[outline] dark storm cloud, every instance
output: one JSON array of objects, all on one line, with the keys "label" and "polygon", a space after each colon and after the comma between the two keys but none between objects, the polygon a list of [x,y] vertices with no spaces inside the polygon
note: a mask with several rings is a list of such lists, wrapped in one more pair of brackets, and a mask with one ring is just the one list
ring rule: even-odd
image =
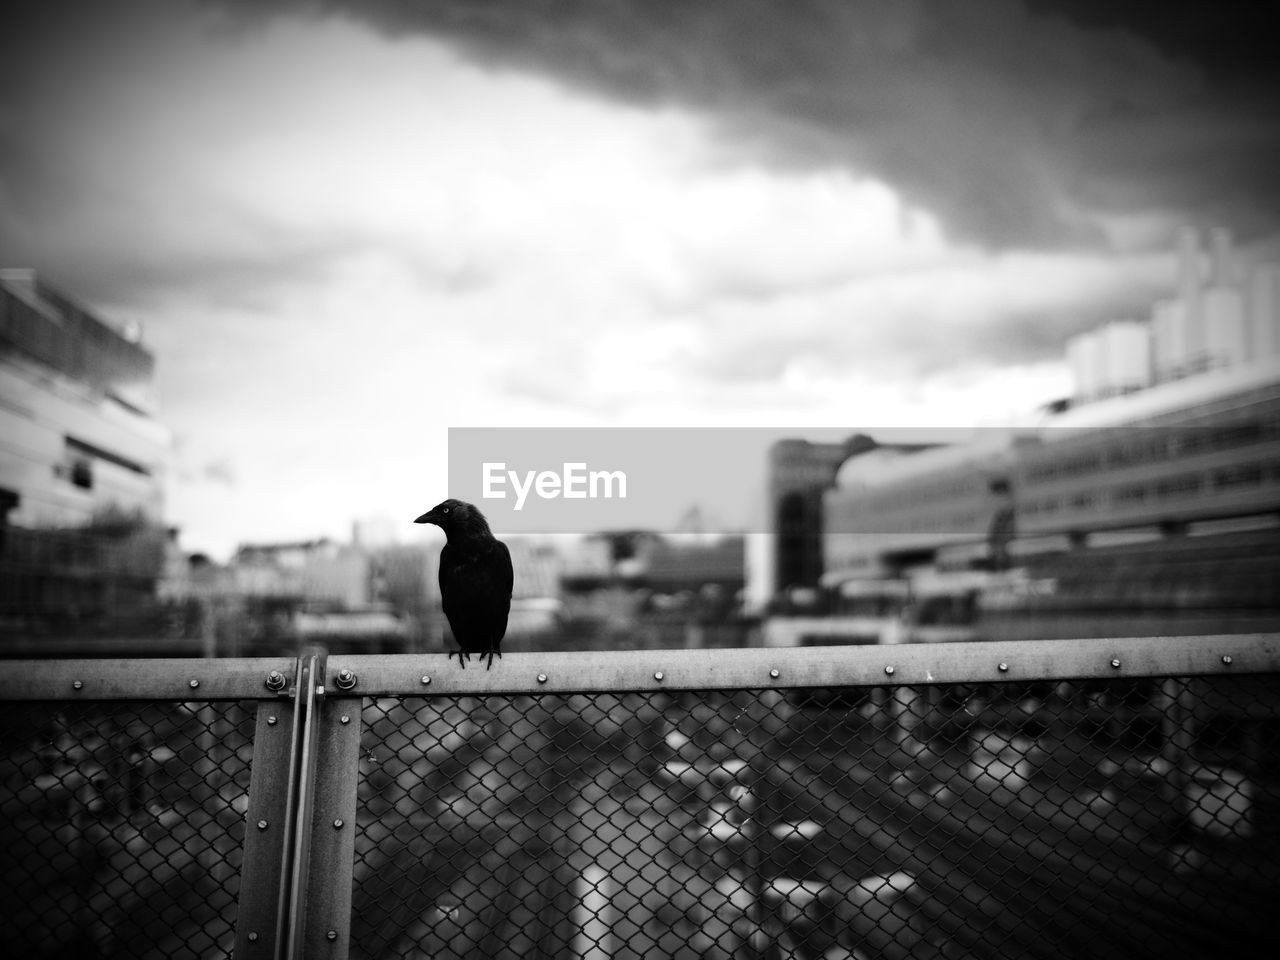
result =
[{"label": "dark storm cloud", "polygon": [[[300,224],[211,195],[204,220],[193,224],[182,204],[182,171],[157,152],[172,136],[124,144],[111,167],[94,157],[138,93],[164,79],[166,63],[220,53],[275,18],[343,18],[392,38],[431,36],[492,71],[531,72],[624,104],[688,109],[712,124],[727,167],[749,163],[801,170],[839,168],[880,178],[936,218],[951,237],[1005,250],[1097,243],[1099,213],[1157,224],[1143,242],[1165,249],[1173,223],[1226,224],[1243,242],[1280,233],[1278,68],[1261,15],[1246,7],[1069,0],[790,0],[414,0],[133,0],[105,5],[28,4],[0,30],[0,258],[18,249],[90,298],[128,303],[142,291],[198,290],[224,303],[318,280],[360,251],[405,242],[347,220]],[[688,369],[715,382],[774,382],[794,355],[870,368],[894,350],[914,373],[973,360],[1020,362],[1059,354],[1063,337],[1110,316],[1140,314],[1156,292],[1135,287],[1129,297],[1092,296],[991,310],[969,324],[949,324],[923,312],[919,318],[830,312],[780,332],[773,314],[806,300],[839,306],[838,288],[858,278],[856,251],[829,273],[762,269],[733,254],[714,270],[688,256],[680,264],[699,276],[669,310],[690,311],[695,324],[725,301],[757,302],[762,319],[748,330],[722,324],[716,356],[689,358]],[[487,288],[497,268],[483,261],[456,263],[432,248],[409,266],[425,285],[451,294]],[[556,375],[513,374],[503,384],[510,395],[559,402],[565,390]],[[236,111],[238,97],[252,116],[252,89],[236,88],[188,110]],[[203,140],[198,121],[175,150],[216,155],[227,145]],[[153,132],[189,109],[180,96],[150,93],[163,107]],[[274,132],[259,116],[254,134],[270,142]],[[99,87],[114,93],[104,108]]]},{"label": "dark storm cloud", "polygon": [[[844,167],[883,179],[937,217],[951,236],[998,246],[1050,246],[1097,238],[1093,213],[1131,215],[1159,212],[1168,222],[1228,223],[1243,240],[1275,232],[1280,221],[1280,100],[1277,62],[1258,6],[1050,0],[977,0],[928,4],[909,0],[407,0],[190,0],[175,6],[208,32],[250,30],[275,15],[344,16],[393,35],[432,34],[492,68],[530,69],[629,103],[690,107],[715,121],[729,154],[772,164]],[[120,69],[110,52],[141,44],[165,44],[175,5],[136,0],[86,14],[80,4],[72,17],[57,4],[21,4],[0,44],[0,183],[31,220],[39,220],[50,206],[75,202],[56,165],[24,148],[26,111],[41,109],[41,92],[62,84],[92,82],[94,70]]]},{"label": "dark storm cloud", "polygon": [[[282,203],[263,209],[264,191],[247,195],[226,190],[228,182],[251,183],[264,173],[235,151],[247,142],[274,143],[290,119],[254,90],[234,77],[201,87],[202,71],[264,22],[200,0],[138,0],[102,5],[55,3],[20,3],[7,13],[0,32],[0,261],[38,267],[48,279],[99,305],[145,306],[172,294],[199,290],[212,304],[255,309],[279,299],[282,291],[316,284],[343,264],[371,251],[386,252],[404,262],[426,288],[457,294],[483,288],[491,279],[490,265],[474,259],[461,263],[429,255],[411,241],[354,218],[326,218],[320,203],[314,221],[304,220],[305,210]],[[294,65],[281,63],[271,81],[285,84]],[[345,184],[333,183],[329,191],[340,196]]]},{"label": "dark storm cloud", "polygon": [[[113,5],[54,3],[19,3],[7,13],[0,35],[0,256],[8,263],[33,264],[90,301],[138,303],[152,293],[201,287],[223,303],[243,299],[246,291],[311,279],[350,245],[349,238],[310,238],[304,247],[286,241],[276,226],[243,210],[193,231],[197,194],[165,146],[139,134],[139,103],[164,96],[155,90],[167,63],[180,62],[195,37],[216,19],[197,5],[141,0]],[[210,154],[219,146],[195,135],[183,146]]]},{"label": "dark storm cloud", "polygon": [[[1193,223],[1229,223],[1243,239],[1274,231],[1280,216],[1277,66],[1260,11],[1244,5],[1043,0],[980,0],[929,4],[899,0],[715,0],[709,3],[656,0],[362,0],[295,0],[287,9],[358,18],[392,34],[421,32],[443,37],[491,66],[532,69],[631,103],[684,105],[712,116],[737,149],[748,145],[762,162],[844,166],[885,179],[912,201],[934,212],[954,236],[997,245],[1060,245],[1097,235],[1089,213],[1136,214],[1155,210]],[[260,10],[259,4],[231,2],[230,7]]]}]

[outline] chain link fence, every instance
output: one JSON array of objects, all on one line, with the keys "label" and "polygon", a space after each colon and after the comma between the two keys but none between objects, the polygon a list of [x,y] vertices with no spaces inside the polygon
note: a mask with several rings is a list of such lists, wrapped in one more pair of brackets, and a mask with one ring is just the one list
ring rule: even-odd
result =
[{"label": "chain link fence", "polygon": [[619,694],[375,699],[364,707],[351,955],[370,958],[532,957],[657,958],[1170,957],[1205,955],[1275,939],[1267,905],[1280,890],[1277,860],[1275,686],[1231,680],[1137,680]]},{"label": "chain link fence", "polygon": [[7,944],[29,957],[445,958],[462,957],[632,958],[1168,958],[1255,954],[1277,938],[1271,908],[1280,889],[1280,641],[1262,636],[862,648],[508,655],[490,671],[462,671],[439,656],[335,657],[313,660],[18,663],[0,682],[7,718],[2,730],[0,880]]},{"label": "chain link fence", "polygon": [[253,734],[253,714],[246,704],[234,702],[106,703],[9,703],[2,736],[0,791],[0,896],[6,918],[4,939],[12,957],[226,957],[234,936]]}]

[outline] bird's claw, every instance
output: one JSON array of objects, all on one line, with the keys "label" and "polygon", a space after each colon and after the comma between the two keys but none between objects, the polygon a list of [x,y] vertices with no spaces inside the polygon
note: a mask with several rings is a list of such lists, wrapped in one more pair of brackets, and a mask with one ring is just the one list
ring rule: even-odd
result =
[{"label": "bird's claw", "polygon": [[[460,650],[451,650],[447,652],[447,658],[458,657],[460,666],[464,669],[471,656],[470,652]],[[501,652],[496,650],[490,650],[478,654],[478,658],[481,662],[485,662],[487,657],[486,669],[490,669],[495,655],[500,659],[502,656]]]}]

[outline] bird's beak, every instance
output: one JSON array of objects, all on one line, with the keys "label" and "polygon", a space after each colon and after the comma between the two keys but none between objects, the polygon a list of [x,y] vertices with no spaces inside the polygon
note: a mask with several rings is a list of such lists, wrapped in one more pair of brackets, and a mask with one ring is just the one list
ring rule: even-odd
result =
[{"label": "bird's beak", "polygon": [[425,523],[438,524],[438,517],[432,510],[415,519],[414,522],[420,524]]}]

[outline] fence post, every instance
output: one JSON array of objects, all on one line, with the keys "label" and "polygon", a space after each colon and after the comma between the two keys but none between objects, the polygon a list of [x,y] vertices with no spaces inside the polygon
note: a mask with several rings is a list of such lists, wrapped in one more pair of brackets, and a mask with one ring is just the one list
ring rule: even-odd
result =
[{"label": "fence post", "polygon": [[1180,822],[1191,812],[1187,788],[1191,770],[1190,755],[1196,736],[1195,700],[1192,689],[1194,679],[1189,677],[1169,677],[1161,681],[1158,698],[1162,713],[1162,744],[1161,757],[1168,765],[1168,773],[1164,785],[1164,798]]},{"label": "fence post", "polygon": [[342,960],[348,956],[353,873],[362,698],[355,697],[324,698],[322,661],[313,656],[297,662],[292,698],[260,703],[256,725],[235,948],[235,957],[251,960],[313,959]]},{"label": "fence post", "polygon": [[295,710],[292,699],[260,702],[255,731],[246,823],[245,844],[234,953],[239,960],[264,960],[277,957],[283,945],[280,935],[282,885],[286,852],[291,750]]},{"label": "fence post", "polygon": [[362,697],[334,697],[321,700],[315,740],[315,788],[312,802],[311,841],[302,941],[306,960],[344,960],[348,956],[352,904]]}]

